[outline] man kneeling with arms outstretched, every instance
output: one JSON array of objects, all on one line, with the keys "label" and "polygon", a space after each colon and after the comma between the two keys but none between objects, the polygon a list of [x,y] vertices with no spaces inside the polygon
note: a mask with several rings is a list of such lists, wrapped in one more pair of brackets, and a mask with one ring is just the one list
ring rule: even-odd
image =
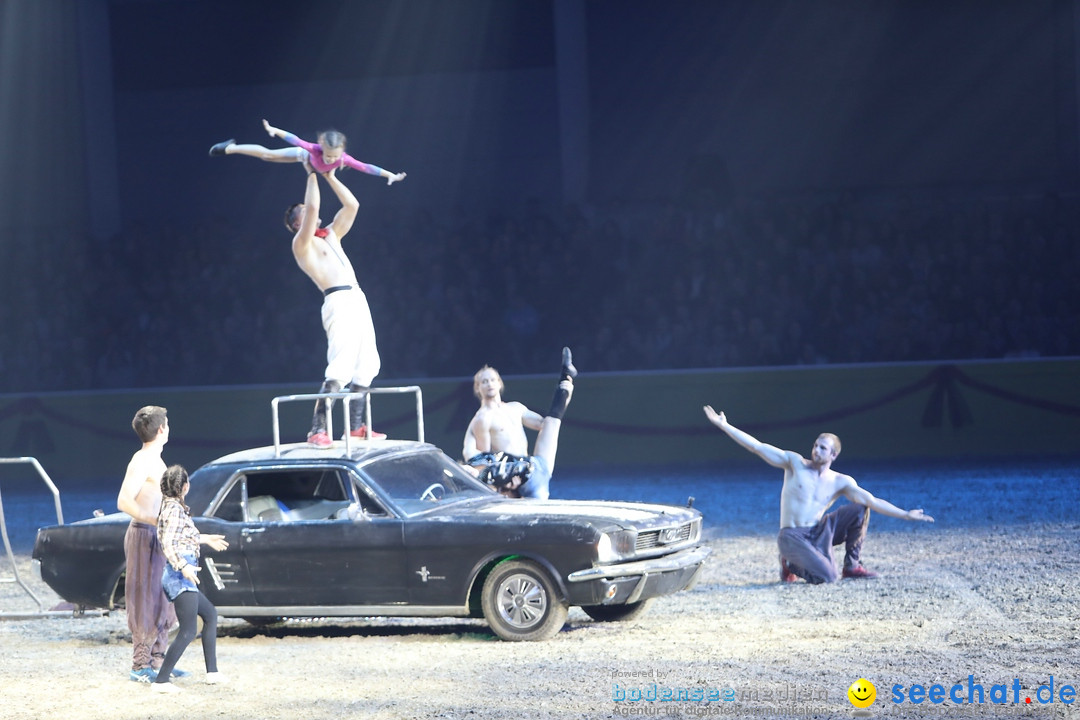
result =
[{"label": "man kneeling with arms outstretched", "polygon": [[[816,440],[809,460],[792,451],[786,451],[761,442],[728,422],[723,412],[717,414],[711,406],[705,406],[704,411],[709,420],[740,445],[773,466],[784,470],[784,481],[781,493],[780,529],[777,541],[780,553],[782,582],[794,582],[798,576],[813,584],[837,581],[841,575],[846,578],[875,578],[877,574],[863,567],[860,561],[860,551],[867,529],[870,509],[888,516],[907,520],[933,522],[921,509],[906,511],[876,497],[858,485],[853,478],[832,470],[831,465],[840,452],[840,439],[831,433],[823,433]],[[842,573],[837,574],[831,546],[845,544],[845,554]],[[851,502],[826,515],[825,511],[842,495]]]}]

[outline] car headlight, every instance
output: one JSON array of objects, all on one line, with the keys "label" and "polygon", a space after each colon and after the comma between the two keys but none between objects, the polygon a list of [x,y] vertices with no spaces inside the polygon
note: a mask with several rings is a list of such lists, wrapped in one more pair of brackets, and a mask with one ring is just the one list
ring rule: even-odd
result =
[{"label": "car headlight", "polygon": [[597,543],[597,556],[600,563],[616,562],[633,556],[635,545],[635,534],[631,531],[619,531],[602,533]]}]

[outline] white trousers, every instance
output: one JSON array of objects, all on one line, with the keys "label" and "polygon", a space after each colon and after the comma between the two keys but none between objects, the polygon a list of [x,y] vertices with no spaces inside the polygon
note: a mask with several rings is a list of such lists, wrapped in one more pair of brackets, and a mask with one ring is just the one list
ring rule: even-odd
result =
[{"label": "white trousers", "polygon": [[365,387],[369,386],[379,372],[381,365],[371,313],[364,292],[358,288],[333,292],[325,297],[322,307],[322,323],[327,336],[327,366],[324,378],[335,380],[344,388],[350,382]]}]

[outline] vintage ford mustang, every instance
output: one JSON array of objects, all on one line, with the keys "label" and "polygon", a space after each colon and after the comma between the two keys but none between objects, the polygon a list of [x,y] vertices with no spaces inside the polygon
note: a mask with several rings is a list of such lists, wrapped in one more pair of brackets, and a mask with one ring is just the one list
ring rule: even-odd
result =
[{"label": "vintage ford mustang", "polygon": [[[240,617],[256,622],[289,617],[366,616],[483,617],[498,636],[508,640],[544,640],[560,631],[570,606],[578,606],[596,620],[625,620],[640,615],[653,598],[692,587],[710,550],[701,545],[702,515],[690,507],[599,501],[521,500],[499,495],[434,446],[418,441],[378,440],[319,450],[303,444],[269,446],[225,456],[193,472],[187,501],[200,532],[224,534],[230,546],[222,552],[202,546],[200,586],[222,616]],[[112,608],[123,604],[125,563],[122,543],[129,517],[118,513],[41,529],[32,554],[44,581],[67,601],[83,607]]]}]

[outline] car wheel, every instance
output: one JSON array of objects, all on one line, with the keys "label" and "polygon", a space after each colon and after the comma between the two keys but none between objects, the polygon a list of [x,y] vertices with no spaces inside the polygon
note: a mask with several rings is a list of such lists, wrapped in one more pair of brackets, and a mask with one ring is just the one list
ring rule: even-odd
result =
[{"label": "car wheel", "polygon": [[554,584],[547,573],[535,563],[521,560],[512,560],[497,565],[488,576],[482,589],[482,607],[485,618],[492,629],[500,638],[510,641],[534,641],[545,640],[555,635],[565,624],[568,608],[557,592]]},{"label": "car wheel", "polygon": [[643,615],[651,605],[654,599],[649,599],[629,604],[582,606],[582,610],[594,620],[601,622],[626,621],[632,621]]}]

